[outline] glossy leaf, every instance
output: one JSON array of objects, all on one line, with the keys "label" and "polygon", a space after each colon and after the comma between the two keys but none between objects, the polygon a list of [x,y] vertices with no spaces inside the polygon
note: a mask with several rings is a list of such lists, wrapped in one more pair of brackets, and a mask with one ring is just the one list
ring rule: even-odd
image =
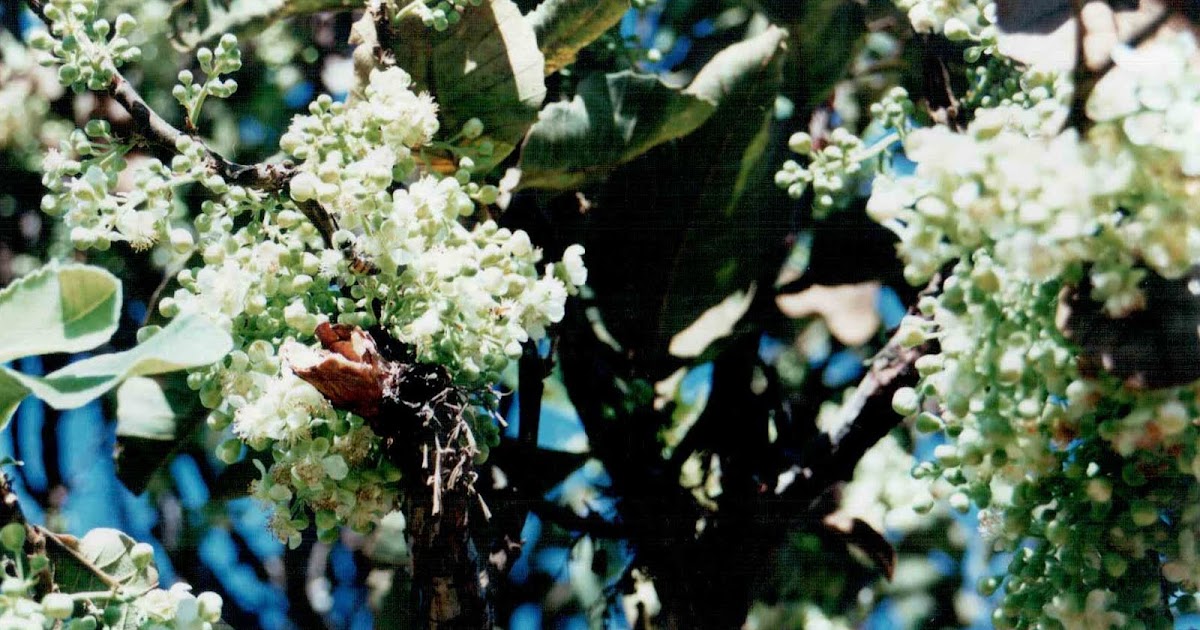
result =
[{"label": "glossy leaf", "polygon": [[630,0],[544,0],[527,18],[533,27],[540,49],[545,57],[545,73],[549,75],[574,62],[578,52],[620,21],[622,17],[630,8]]},{"label": "glossy leaf", "polygon": [[708,119],[716,109],[712,87],[701,83],[704,96],[668,86],[656,77],[626,71],[607,75],[593,74],[581,83],[573,100],[550,104],[539,115],[522,148],[520,166],[522,173],[521,187],[571,190],[591,179],[608,174],[612,169],[637,157],[655,146],[691,133]]},{"label": "glossy leaf", "polygon": [[[609,331],[630,353],[666,357],[670,340],[712,308],[733,295],[746,292],[761,273],[766,254],[779,235],[773,229],[787,222],[770,217],[772,212],[784,212],[761,197],[770,191],[770,163],[765,153],[770,123],[786,50],[784,30],[772,27],[755,37],[725,49],[700,71],[687,90],[719,104],[716,111],[703,126],[675,143],[665,144],[618,170],[598,194],[585,236],[589,260],[590,281]],[[699,357],[705,351],[692,346],[686,354]]]}]

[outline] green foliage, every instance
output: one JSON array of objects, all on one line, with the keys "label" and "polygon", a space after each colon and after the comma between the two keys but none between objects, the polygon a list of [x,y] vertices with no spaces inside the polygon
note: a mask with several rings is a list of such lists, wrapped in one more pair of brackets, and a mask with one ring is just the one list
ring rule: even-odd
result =
[{"label": "green foliage", "polygon": [[[120,312],[121,286],[115,277],[100,268],[81,265],[51,265],[19,280],[0,292],[0,314],[11,323],[0,335],[0,357],[7,361],[28,356],[61,352],[84,352],[105,343],[116,330]],[[31,393],[59,410],[78,407],[103,394],[128,377],[157,374],[210,364],[224,356],[231,346],[228,335],[201,318],[183,318],[171,324],[148,341],[128,351],[81,360],[43,377],[25,375],[11,368],[0,366],[0,427],[5,426],[23,398]]]},{"label": "green foliage", "polygon": [[[614,203],[587,231],[596,240],[585,242],[590,256],[597,261],[612,256],[625,259],[611,267],[596,269],[592,285],[608,328],[622,346],[665,358],[672,338],[734,293],[745,293],[758,278],[767,254],[763,245],[772,235],[759,227],[774,224],[773,209],[762,201],[764,179],[769,181],[769,168],[764,151],[786,51],[786,31],[772,27],[757,36],[723,50],[701,70],[686,91],[718,106],[706,123],[674,144],[666,145],[619,170],[601,189],[600,203],[608,205],[608,195],[623,195],[633,181],[645,182],[645,169],[658,169],[658,177],[638,195],[635,206]],[[609,232],[621,225],[640,226],[635,230]],[[658,274],[637,273],[635,269],[658,269]],[[741,312],[731,310],[735,322]]]},{"label": "green foliage", "polygon": [[117,329],[122,299],[121,285],[118,279],[108,272],[97,267],[70,264],[47,266],[18,280],[0,292],[0,318],[5,324],[0,330],[0,363],[28,356],[64,352],[74,353],[92,349],[107,341]]},{"label": "green foliage", "polygon": [[625,71],[619,73],[591,75],[578,86],[573,100],[548,105],[530,130],[521,149],[521,187],[573,190],[589,181],[601,179],[618,166],[636,158],[657,145],[689,134],[706,121],[716,109],[717,102],[697,95],[691,91],[670,87],[654,76]]},{"label": "green foliage", "polygon": [[190,51],[204,43],[218,39],[224,34],[237,32],[245,36],[257,33],[279,20],[336,9],[347,9],[359,7],[363,4],[362,0],[232,0],[185,0],[173,3],[170,20],[174,30],[172,42],[181,49]]},{"label": "green foliage", "polygon": [[481,5],[465,11],[457,22],[443,31],[427,28],[418,12],[409,12],[390,22],[385,32],[376,32],[375,13],[369,12],[355,26],[357,49],[355,56],[359,79],[358,94],[369,83],[369,71],[377,66],[383,52],[393,56],[394,63],[411,75],[415,89],[428,91],[440,105],[439,114],[442,129],[455,134],[474,118],[483,122],[484,129],[481,135],[458,142],[458,151],[472,158],[476,169],[484,171],[497,164],[513,151],[534,121],[546,94],[544,76],[545,60],[532,27],[511,0],[488,0]]},{"label": "green foliage", "polygon": [[533,27],[541,51],[546,59],[545,73],[549,75],[573,63],[579,51],[589,45],[619,21],[630,8],[630,0],[544,0],[527,18]]},{"label": "green foliage", "polygon": [[200,315],[177,318],[151,338],[128,351],[97,356],[78,361],[43,377],[27,376],[9,368],[0,368],[0,410],[4,410],[4,422],[9,419],[19,402],[30,393],[57,409],[68,409],[81,406],[107,392],[127,378],[159,374],[209,365],[225,356],[232,346],[227,333]]}]

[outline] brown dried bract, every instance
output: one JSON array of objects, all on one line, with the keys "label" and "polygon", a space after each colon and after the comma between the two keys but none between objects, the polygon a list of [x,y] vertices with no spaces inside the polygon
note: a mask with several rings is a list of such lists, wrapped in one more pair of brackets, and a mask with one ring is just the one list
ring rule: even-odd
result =
[{"label": "brown dried bract", "polygon": [[289,368],[298,376],[315,387],[336,407],[344,409],[368,419],[378,416],[383,399],[394,370],[392,364],[382,358],[373,339],[367,332],[351,326],[322,323],[316,328],[316,335],[324,349],[319,350],[296,344],[285,345],[282,354]]}]

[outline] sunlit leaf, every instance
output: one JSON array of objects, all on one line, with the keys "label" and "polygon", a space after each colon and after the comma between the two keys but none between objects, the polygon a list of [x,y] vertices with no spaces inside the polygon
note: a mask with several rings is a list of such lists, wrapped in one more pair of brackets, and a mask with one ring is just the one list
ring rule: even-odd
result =
[{"label": "sunlit leaf", "polygon": [[[16,281],[0,292],[0,363],[27,356],[63,352],[69,353],[89,350],[109,340],[117,327],[122,299],[121,283],[110,273],[98,267],[71,264],[46,266]],[[0,383],[0,393],[5,388]]]},{"label": "sunlit leaf", "polygon": [[232,347],[232,341],[227,332],[201,315],[185,315],[174,320],[165,328],[145,342],[128,351],[94,357],[76,362],[44,377],[34,377],[0,366],[0,424],[7,422],[16,406],[26,395],[32,394],[56,409],[69,409],[81,406],[105,393],[127,378],[159,374],[210,364],[224,357]]},{"label": "sunlit leaf", "polygon": [[544,0],[527,18],[533,26],[539,46],[546,60],[544,73],[551,74],[574,62],[577,53],[618,22],[630,8],[630,0]]},{"label": "sunlit leaf", "polygon": [[[376,12],[370,11],[356,24],[352,41],[359,45],[354,55],[360,85],[365,85],[371,69],[392,62],[412,75],[415,90],[430,92],[437,99],[443,138],[457,134],[468,120],[478,117],[486,128],[478,139],[457,141],[469,149],[478,169],[484,170],[498,163],[512,152],[535,120],[546,94],[544,75],[545,62],[532,27],[511,0],[487,0],[481,6],[468,8],[458,23],[441,32],[427,26],[412,11],[398,20],[377,20]],[[491,144],[491,154],[478,151],[486,142]]]}]

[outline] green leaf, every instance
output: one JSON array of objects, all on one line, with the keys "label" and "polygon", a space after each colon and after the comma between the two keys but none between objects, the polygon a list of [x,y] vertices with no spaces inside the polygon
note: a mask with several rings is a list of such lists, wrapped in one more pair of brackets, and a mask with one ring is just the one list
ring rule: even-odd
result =
[{"label": "green leaf", "polygon": [[[122,294],[120,282],[112,274],[98,267],[72,264],[59,266],[51,264],[19,279],[0,292],[0,363],[27,356],[62,352],[69,353],[89,350],[109,340],[118,326]],[[0,384],[0,396],[4,388]]]},{"label": "green leaf", "polygon": [[574,62],[577,52],[592,42],[617,23],[630,8],[630,0],[546,0],[526,17],[533,27],[541,51],[545,58],[545,74],[549,75]]},{"label": "green leaf", "polygon": [[866,3],[837,0],[766,0],[763,7],[774,23],[786,25],[791,33],[789,44],[791,49],[784,73],[785,83],[782,92],[804,111],[810,112],[828,99],[837,83],[846,77],[850,65],[858,53],[867,31]]},{"label": "green leaf", "polygon": [[117,390],[117,435],[135,437],[151,440],[171,441],[175,438],[175,423],[178,413],[175,409],[184,405],[185,401],[178,396],[168,397],[162,379],[137,376],[126,380]]},{"label": "green leaf", "polygon": [[[654,76],[625,72],[606,74],[593,74],[581,83],[573,100],[547,105],[530,131],[521,151],[522,188],[575,189],[589,179],[605,175],[619,165],[630,161],[654,147],[692,132],[707,120],[717,108],[712,95],[669,87]],[[714,92],[708,85],[700,85],[707,93]]]},{"label": "green leaf", "polygon": [[[354,55],[360,86],[365,85],[371,69],[379,66],[379,59],[394,57],[395,65],[405,70],[413,77],[414,89],[431,93],[439,104],[440,137],[454,136],[470,118],[479,118],[486,125],[483,135],[475,140],[458,142],[470,151],[479,171],[486,170],[497,164],[513,151],[535,120],[546,94],[543,71],[545,63],[532,28],[511,0],[487,0],[480,6],[467,8],[459,21],[442,33],[424,25],[412,12],[395,21],[378,19],[375,11],[368,11],[356,25],[351,41],[360,44]],[[493,146],[491,155],[480,155],[477,150],[486,141]],[[377,30],[377,22],[385,28]],[[448,162],[443,170],[451,170]]]},{"label": "green leaf", "polygon": [[127,378],[159,374],[207,365],[223,358],[233,346],[228,333],[199,314],[192,314],[176,318],[165,328],[145,342],[128,351],[94,357],[74,363],[45,377],[32,377],[4,367],[0,367],[0,414],[0,428],[6,425],[20,400],[31,393],[57,409],[69,409],[81,406],[105,393]]},{"label": "green leaf", "polygon": [[231,2],[208,0],[184,0],[173,5],[169,19],[173,30],[171,41],[180,50],[191,51],[202,44],[216,39],[228,32],[242,36],[256,34],[277,20],[324,11],[360,8],[363,4],[363,0],[235,0]]},{"label": "green leaf", "polygon": [[[772,26],[759,35],[725,49],[700,71],[687,91],[717,103],[717,110],[700,128],[675,143],[665,144],[618,170],[598,192],[583,233],[589,261],[589,282],[607,329],[630,355],[653,361],[668,358],[671,339],[717,305],[737,294],[748,295],[751,285],[764,274],[773,253],[780,248],[788,227],[789,206],[770,202],[773,160],[765,152],[785,55],[787,32]],[[688,356],[700,356],[705,351],[690,346]]]},{"label": "green leaf", "polygon": [[119,530],[104,528],[98,528],[90,531],[81,539],[77,541],[49,534],[47,553],[54,568],[55,582],[61,592],[71,593],[112,591],[114,585],[119,585],[138,595],[157,586],[158,574],[152,565],[140,573],[134,564],[130,553],[137,542]]}]

